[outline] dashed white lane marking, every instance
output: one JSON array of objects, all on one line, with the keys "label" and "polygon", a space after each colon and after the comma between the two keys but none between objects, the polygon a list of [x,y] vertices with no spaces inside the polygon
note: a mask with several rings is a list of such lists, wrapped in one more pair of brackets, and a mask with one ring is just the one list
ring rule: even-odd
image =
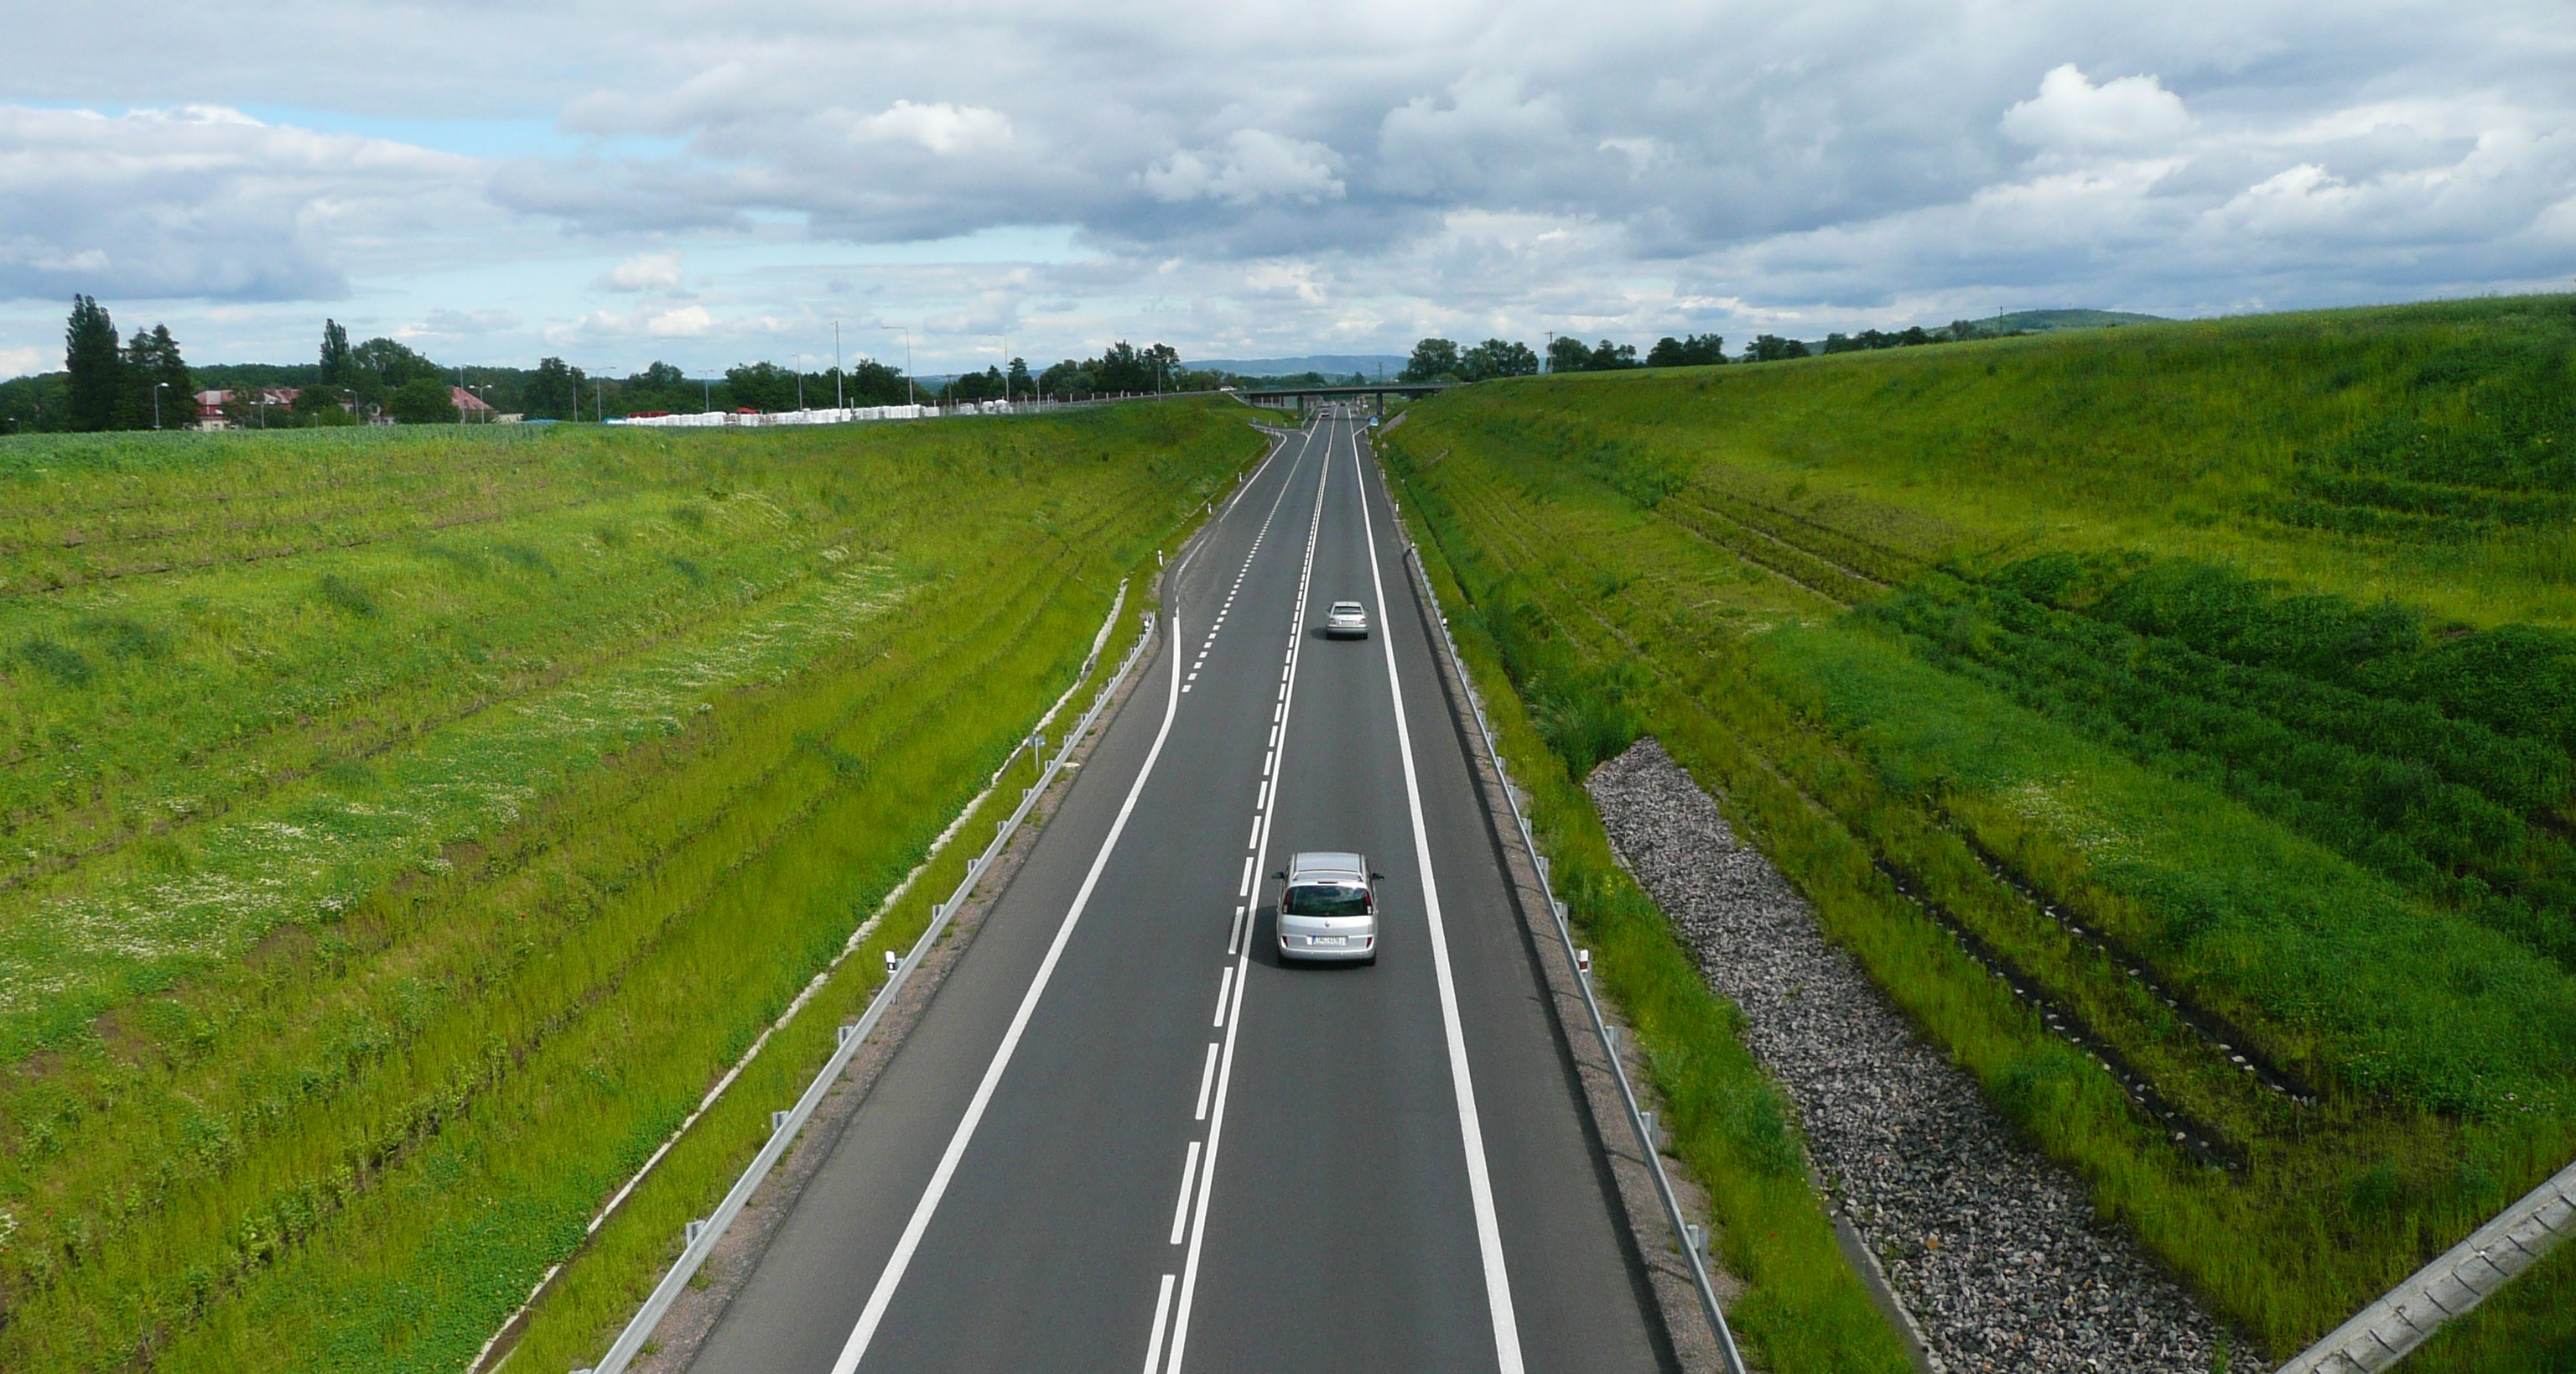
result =
[{"label": "dashed white lane marking", "polygon": [[1080,920],[1158,762],[1177,716],[1180,668],[1177,655],[1165,714],[1147,755],[1052,940],[850,1334],[832,1366],[833,1374],[855,1374],[940,1204]]},{"label": "dashed white lane marking", "polygon": [[1189,1204],[1200,1161],[1202,1143],[1193,1139],[1188,1145],[1183,1175],[1170,1230],[1169,1244],[1178,1245],[1182,1242],[1189,1213]]},{"label": "dashed white lane marking", "polygon": [[1227,964],[1221,973],[1220,986],[1212,1026],[1220,1028],[1225,1024],[1228,999],[1236,969],[1233,964]]},{"label": "dashed white lane marking", "polygon": [[1149,1345],[1141,1374],[1153,1374],[1159,1363],[1175,1280],[1175,1275],[1163,1274],[1160,1280],[1160,1287],[1149,1337]]},{"label": "dashed white lane marking", "polygon": [[[1164,1374],[1181,1374],[1189,1321],[1212,1203],[1218,1148],[1221,1140],[1232,1066],[1242,1024],[1241,1006],[1249,980],[1249,939],[1232,967],[1240,972],[1233,982],[1231,1017],[1224,1033],[1214,1100],[1208,1127],[1205,1163],[1201,1173],[1178,1302],[1172,1324],[1169,1362]],[[1330,469],[1328,446],[1326,463],[1320,475],[1296,597],[1297,614],[1292,618],[1286,673],[1292,689],[1300,642],[1296,629],[1308,597]],[[1252,859],[1247,861],[1247,883],[1241,895],[1248,901],[1254,862],[1266,856],[1271,812],[1265,805],[1263,833]]]},{"label": "dashed white lane marking", "polygon": [[1211,1091],[1213,1087],[1220,1046],[1212,1042],[1208,1047],[1201,1083],[1197,1094],[1193,1120],[1202,1122],[1206,1119]]}]

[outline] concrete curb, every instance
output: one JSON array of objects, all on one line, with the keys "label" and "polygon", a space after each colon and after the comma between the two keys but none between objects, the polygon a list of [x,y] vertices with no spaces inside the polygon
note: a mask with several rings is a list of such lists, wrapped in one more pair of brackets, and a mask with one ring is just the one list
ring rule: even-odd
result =
[{"label": "concrete curb", "polygon": [[2374,1374],[2397,1363],[2449,1320],[2469,1312],[2576,1232],[2576,1163],[2571,1163],[2446,1253],[2372,1303],[2312,1347],[2283,1365],[2278,1374]]}]

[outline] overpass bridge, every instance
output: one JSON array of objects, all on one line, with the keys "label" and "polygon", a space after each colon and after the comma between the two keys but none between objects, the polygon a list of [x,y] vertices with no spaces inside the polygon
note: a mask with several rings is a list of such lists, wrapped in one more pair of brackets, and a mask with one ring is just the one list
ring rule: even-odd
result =
[{"label": "overpass bridge", "polygon": [[1415,382],[1380,382],[1355,385],[1310,385],[1250,387],[1236,393],[1247,401],[1256,404],[1294,403],[1301,408],[1324,401],[1373,397],[1382,413],[1386,395],[1420,397],[1463,384],[1452,381]]}]

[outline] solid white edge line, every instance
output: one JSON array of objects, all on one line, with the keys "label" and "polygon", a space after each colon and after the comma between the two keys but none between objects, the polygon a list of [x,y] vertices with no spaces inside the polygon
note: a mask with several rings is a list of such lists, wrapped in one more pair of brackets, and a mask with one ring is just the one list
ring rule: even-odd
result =
[{"label": "solid white edge line", "polygon": [[1168,1243],[1175,1246],[1181,1243],[1188,1216],[1193,1187],[1201,1159],[1202,1143],[1193,1139],[1188,1144],[1184,1170],[1176,1202]]},{"label": "solid white edge line", "polygon": [[[1391,635],[1379,636],[1388,675],[1417,860],[1422,879],[1425,920],[1432,947],[1438,991],[1498,1361],[1502,1374],[1522,1374],[1524,1363],[1464,1037],[1407,722]],[[1386,622],[1386,601],[1355,430],[1352,439],[1352,460],[1360,497],[1374,589],[1382,623]]]},{"label": "solid white edge line", "polygon": [[865,1354],[973,1136],[1115,848],[1168,739],[1176,714],[1180,683],[1180,660],[1176,653],[1164,717],[1148,755],[1041,962],[933,1174],[833,1366],[833,1374],[853,1374]]},{"label": "solid white edge line", "polygon": [[[1234,1002],[1222,1044],[1216,1092],[1208,1127],[1206,1150],[1199,1182],[1199,1195],[1180,1283],[1180,1297],[1172,1326],[1169,1362],[1164,1374],[1181,1374],[1189,1322],[1212,1203],[1218,1151],[1230,1089],[1234,1057],[1242,1026],[1241,1002],[1249,982],[1249,942],[1248,935],[1235,967],[1241,972],[1234,982]],[[1301,610],[1310,584],[1330,466],[1329,443],[1319,482],[1304,563],[1301,570],[1297,600]],[[1292,628],[1287,660],[1291,702],[1301,639]],[[1274,813],[1265,809],[1262,839],[1254,857],[1265,861]]]},{"label": "solid white edge line", "polygon": [[1197,1095],[1193,1121],[1202,1121],[1206,1119],[1217,1067],[1220,1047],[1219,1043],[1211,1042],[1208,1047],[1201,1083]]},{"label": "solid white edge line", "polygon": [[1153,1374],[1160,1361],[1162,1346],[1175,1280],[1175,1275],[1166,1273],[1160,1277],[1160,1287],[1149,1337],[1149,1342],[1142,1374]]}]

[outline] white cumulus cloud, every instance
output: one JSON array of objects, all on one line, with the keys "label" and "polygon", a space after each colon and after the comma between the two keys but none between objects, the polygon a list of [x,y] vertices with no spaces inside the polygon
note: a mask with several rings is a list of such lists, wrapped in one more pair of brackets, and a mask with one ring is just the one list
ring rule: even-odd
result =
[{"label": "white cumulus cloud", "polygon": [[1344,197],[1347,185],[1335,174],[1341,160],[1328,146],[1317,142],[1290,138],[1257,128],[1234,131],[1221,150],[1200,151],[1184,150],[1148,168],[1140,182],[1153,198],[1167,203],[1211,198],[1238,205],[1274,198],[1313,202]]},{"label": "white cumulus cloud", "polygon": [[670,291],[678,289],[684,281],[679,254],[666,253],[639,253],[623,259],[608,275],[605,283],[610,289],[623,292]]},{"label": "white cumulus cloud", "polygon": [[911,142],[942,156],[982,152],[1008,146],[1014,137],[1010,119],[996,109],[943,102],[921,104],[899,99],[883,112],[852,120],[849,137],[855,142]]},{"label": "white cumulus cloud", "polygon": [[2002,118],[2002,130],[2016,141],[2052,151],[2149,151],[2169,147],[2191,129],[2192,120],[2179,96],[2165,89],[2156,76],[2125,76],[2097,85],[2072,63],[2055,67],[2043,76],[2037,96],[2014,105]]},{"label": "white cumulus cloud", "polygon": [[363,242],[438,235],[489,220],[475,160],[393,141],[264,124],[228,108],[199,105],[122,113],[0,105],[0,297],[66,298],[75,292],[121,297],[257,300],[333,299],[348,294],[350,270]]}]

